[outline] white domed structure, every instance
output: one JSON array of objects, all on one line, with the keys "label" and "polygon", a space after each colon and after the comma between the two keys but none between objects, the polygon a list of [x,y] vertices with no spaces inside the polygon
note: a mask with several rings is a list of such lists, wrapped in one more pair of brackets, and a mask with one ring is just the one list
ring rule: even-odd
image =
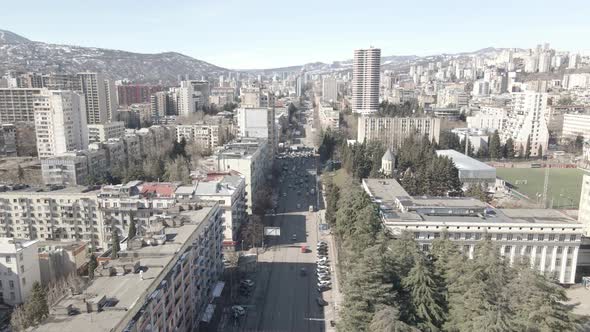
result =
[{"label": "white domed structure", "polygon": [[392,176],[395,164],[395,157],[394,155],[389,148],[388,148],[382,158],[381,163],[381,172],[386,175],[388,176]]}]

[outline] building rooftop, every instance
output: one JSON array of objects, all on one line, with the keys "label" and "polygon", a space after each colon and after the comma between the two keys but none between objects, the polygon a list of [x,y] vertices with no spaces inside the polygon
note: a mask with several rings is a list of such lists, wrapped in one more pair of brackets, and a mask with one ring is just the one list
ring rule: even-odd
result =
[{"label": "building rooftop", "polygon": [[495,173],[495,168],[459,152],[454,150],[437,150],[436,153],[439,156],[445,156],[451,159],[459,170],[475,170],[494,171]]},{"label": "building rooftop", "polygon": [[34,244],[39,242],[39,240],[28,240],[24,239],[6,238],[0,238],[0,253],[6,254],[7,253],[15,253],[21,250],[22,248],[26,248]]},{"label": "building rooftop", "polygon": [[410,196],[400,184],[396,180],[392,179],[363,179],[362,182],[363,186],[367,192],[375,201],[379,202],[383,202],[392,201],[399,197],[408,197]]},{"label": "building rooftop", "polygon": [[28,195],[43,195],[47,196],[47,193],[62,195],[67,194],[84,194],[95,195],[100,192],[100,186],[71,186],[51,185],[46,186],[15,186],[11,187],[7,186],[3,186],[0,190],[0,195],[9,194],[21,194],[25,193]]},{"label": "building rooftop", "polygon": [[[95,272],[95,278],[81,294],[67,296],[51,309],[49,318],[33,331],[54,332],[74,331],[95,332],[111,332],[128,323],[137,313],[146,299],[159,287],[167,273],[173,268],[176,256],[180,255],[183,247],[191,244],[186,242],[193,234],[201,228],[207,215],[212,211],[213,207],[206,207],[200,210],[188,211],[179,214],[176,220],[185,222],[175,227],[164,227],[165,243],[157,245],[145,245],[140,248],[121,252],[118,259],[100,263],[97,271],[103,271],[109,267],[116,267],[118,274],[113,276],[103,276]],[[101,311],[95,310],[88,312],[87,307],[96,305],[103,304]],[[67,315],[68,306],[76,309],[81,313],[74,315]],[[121,271],[127,269],[127,273]]]}]

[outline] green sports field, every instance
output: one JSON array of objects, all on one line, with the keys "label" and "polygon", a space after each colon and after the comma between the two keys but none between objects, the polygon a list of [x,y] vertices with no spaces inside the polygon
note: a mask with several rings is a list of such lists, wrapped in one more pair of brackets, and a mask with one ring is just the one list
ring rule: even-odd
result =
[{"label": "green sports field", "polygon": [[[578,208],[582,182],[583,171],[576,169],[571,169],[551,168],[549,171],[549,184],[548,188],[549,204],[553,201],[553,208]],[[531,200],[536,201],[537,194],[542,194],[544,185],[545,170],[540,168],[536,169],[524,168],[497,168],[497,176],[505,180],[515,187],[515,189],[531,198]],[[526,184],[521,182],[526,179]],[[522,183],[517,184],[517,181]]]}]

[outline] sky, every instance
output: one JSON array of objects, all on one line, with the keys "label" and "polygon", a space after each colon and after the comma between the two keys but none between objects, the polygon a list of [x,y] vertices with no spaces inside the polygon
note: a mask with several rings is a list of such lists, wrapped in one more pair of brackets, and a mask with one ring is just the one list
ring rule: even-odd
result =
[{"label": "sky", "polygon": [[487,47],[515,47],[528,48],[547,41],[558,50],[587,52],[590,48],[590,0],[551,1],[539,0],[485,1],[463,0],[391,0],[387,1],[311,0],[274,1],[266,0],[196,0],[190,1],[116,0],[90,0],[62,1],[32,0],[26,1],[0,0],[0,29],[8,30],[33,40],[54,43],[107,48],[146,53],[174,51],[230,69],[252,69],[281,67],[318,61],[327,62],[350,59],[354,49],[372,46],[382,48],[382,55],[425,55],[471,51]]}]

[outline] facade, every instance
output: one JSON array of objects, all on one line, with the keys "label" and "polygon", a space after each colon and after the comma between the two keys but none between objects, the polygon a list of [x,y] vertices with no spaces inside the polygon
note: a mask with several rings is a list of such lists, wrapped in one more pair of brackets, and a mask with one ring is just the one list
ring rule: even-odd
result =
[{"label": "facade", "polygon": [[81,270],[83,266],[87,264],[88,243],[81,241],[70,241],[66,242],[46,240],[38,242],[38,255],[41,280],[41,284],[45,285],[67,277],[71,274]]},{"label": "facade", "polygon": [[256,204],[254,198],[269,180],[273,160],[272,151],[266,139],[256,138],[241,138],[224,145],[222,149],[203,162],[203,166],[210,170],[220,172],[235,171],[243,175],[245,179],[245,187],[247,198],[247,209],[248,213],[252,213],[253,205]]},{"label": "facade", "polygon": [[464,141],[467,137],[474,153],[480,151],[487,151],[489,143],[489,136],[488,131],[484,130],[469,128],[455,128],[450,131],[458,136],[460,141]]},{"label": "facade", "polygon": [[34,104],[37,98],[41,93],[42,89],[32,88],[0,88],[0,123],[5,124],[14,124],[17,122],[25,122],[34,123]]},{"label": "facade", "polygon": [[530,151],[532,156],[538,156],[539,146],[545,154],[548,147],[549,134],[546,121],[547,115],[547,94],[530,91],[522,92],[512,93],[512,107],[507,116],[506,129],[499,134],[503,143],[509,138],[513,139],[515,147],[523,153],[529,137],[531,141]]},{"label": "facade", "polygon": [[380,62],[381,58],[381,50],[376,48],[360,49],[354,51],[353,70],[352,95],[352,108],[353,112],[362,113],[372,113],[378,111],[379,107]]},{"label": "facade", "polygon": [[325,130],[329,128],[332,130],[339,130],[340,124],[340,112],[334,109],[330,104],[326,104],[322,103],[319,107],[319,116],[321,127]]},{"label": "facade", "polygon": [[469,94],[462,89],[456,88],[447,88],[440,90],[437,94],[437,106],[441,108],[457,108],[459,109],[463,107],[468,106],[469,100]]},{"label": "facade", "polygon": [[209,83],[206,81],[182,81],[180,86],[177,90],[178,96],[178,115],[183,116],[188,116],[203,108],[203,106],[208,106],[209,100]]},{"label": "facade", "polygon": [[195,179],[192,186],[181,186],[177,188],[175,195],[177,200],[182,201],[196,199],[200,201],[206,201],[219,203],[221,210],[223,238],[223,247],[227,250],[234,250],[237,244],[239,232],[241,227],[247,220],[246,204],[245,178],[239,174],[233,175],[230,173],[210,173],[205,176],[206,177]]},{"label": "facade", "polygon": [[322,81],[322,101],[329,102],[337,102],[338,100],[338,82],[336,79],[328,77],[324,77]]},{"label": "facade", "polygon": [[0,237],[0,303],[3,303],[14,306],[23,303],[31,293],[33,284],[41,281],[40,276],[39,263],[37,255],[37,246],[38,240],[31,241],[5,237]]},{"label": "facade", "polygon": [[511,264],[522,257],[528,258],[532,267],[542,273],[549,275],[562,284],[574,284],[578,257],[583,230],[582,224],[555,210],[543,209],[492,209],[484,203],[472,198],[428,197],[410,197],[396,180],[390,179],[363,179],[363,187],[372,200],[378,204],[384,225],[394,236],[398,236],[403,232],[412,232],[421,249],[428,251],[432,245],[432,241],[446,234],[469,258],[473,258],[475,247],[479,242],[488,237],[494,242],[500,252]]},{"label": "facade", "polygon": [[571,139],[575,139],[579,135],[584,137],[584,140],[590,140],[590,114],[563,114],[563,124],[562,137]]},{"label": "facade", "polygon": [[100,247],[104,242],[104,234],[102,216],[98,208],[97,191],[84,187],[75,186],[64,188],[20,188],[0,193],[0,201],[2,205],[1,212],[3,216],[0,226],[0,236],[34,240],[78,241],[77,240],[88,242],[95,247]]},{"label": "facade", "polygon": [[177,141],[180,142],[184,138],[188,142],[196,142],[201,148],[212,152],[215,147],[219,146],[222,140],[222,129],[220,124],[207,124],[202,122],[189,125],[177,125],[176,128]]},{"label": "facade", "polygon": [[39,158],[46,158],[65,153],[70,151],[81,150],[88,148],[88,132],[84,99],[81,95],[70,91],[53,91],[45,90],[35,103],[35,126],[37,149]]},{"label": "facade", "polygon": [[496,169],[482,162],[454,150],[436,150],[436,155],[447,157],[452,160],[459,172],[459,178],[463,183],[466,186],[473,184],[478,184],[482,183],[488,186],[494,185],[496,180]]},{"label": "facade", "polygon": [[76,74],[80,80],[82,94],[84,94],[87,114],[86,116],[88,124],[97,124],[106,123],[109,118],[109,109],[111,108],[110,103],[112,100],[108,98],[107,93],[104,76],[99,73],[84,72]]},{"label": "facade", "polygon": [[389,117],[382,117],[360,116],[358,122],[358,131],[357,140],[362,143],[366,141],[377,140],[383,143],[386,147],[394,149],[400,147],[404,140],[412,135],[427,136],[435,142],[439,141],[441,125],[441,119],[430,117],[407,117],[403,118]]},{"label": "facade", "polygon": [[506,125],[507,120],[507,115],[508,111],[501,107],[482,107],[481,112],[473,116],[468,116],[466,119],[468,128],[473,129],[478,129],[485,130],[492,133],[497,130],[502,133]]},{"label": "facade", "polygon": [[278,146],[278,140],[275,119],[275,109],[273,105],[272,107],[262,108],[239,108],[237,111],[237,123],[240,137],[247,138],[251,137],[254,138],[263,138],[267,139],[274,152]]},{"label": "facade", "polygon": [[116,122],[110,122],[103,124],[98,124],[88,125],[88,131],[89,143],[96,143],[103,142],[107,141],[111,139],[118,139],[124,137],[125,133],[125,129],[124,122],[114,121]]},{"label": "facade", "polygon": [[[120,331],[179,331],[186,332],[195,330],[211,308],[210,304],[220,291],[218,281],[223,270],[221,242],[221,222],[219,206],[206,206],[200,210],[183,212],[169,218],[153,218],[149,232],[129,240],[117,259],[105,258],[105,262],[95,269],[95,278],[88,286],[83,294],[66,296],[51,309],[51,318],[33,330],[48,332],[77,331],[99,332]],[[78,315],[68,315],[68,307],[79,311]]]},{"label": "facade", "polygon": [[125,84],[123,85],[117,85],[117,96],[118,104],[122,106],[127,106],[132,104],[141,103],[145,103],[149,102],[152,95],[163,90],[161,86],[148,85],[130,84]]}]

